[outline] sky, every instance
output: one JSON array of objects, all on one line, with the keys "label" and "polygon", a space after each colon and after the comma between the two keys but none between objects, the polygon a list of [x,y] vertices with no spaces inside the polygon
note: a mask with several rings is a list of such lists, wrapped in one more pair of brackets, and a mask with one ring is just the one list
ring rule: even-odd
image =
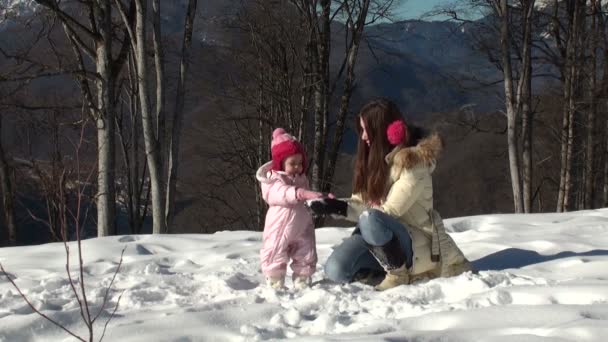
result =
[{"label": "sky", "polygon": [[[395,0],[393,11],[394,20],[414,20],[419,19],[427,21],[438,21],[451,20],[451,17],[443,15],[431,15],[431,12],[449,8],[457,11],[460,18],[475,20],[480,18],[487,14],[485,6],[471,6],[472,0]],[[537,7],[540,6],[551,0],[536,0]]]},{"label": "sky", "polygon": [[394,11],[395,16],[401,19],[418,19],[426,13],[432,10],[437,6],[448,4],[455,0],[396,0],[398,4]]},{"label": "sky", "polygon": [[[337,284],[324,280],[323,265],[335,244],[351,234],[352,228],[325,227],[316,230],[319,264],[310,289],[294,290],[290,279],[285,290],[273,290],[266,286],[259,269],[260,232],[243,231],[185,235],[141,235],[95,238],[83,241],[85,287],[92,315],[100,311],[108,286],[117,269],[121,251],[125,249],[123,261],[108,295],[109,304],[94,326],[95,341],[99,340],[105,323],[119,300],[115,316],[108,325],[104,340],[127,342],[172,341],[258,341],[292,339],[296,341],[505,341],[605,341],[608,329],[608,209],[557,214],[504,214],[451,218],[444,221],[450,234],[479,272],[475,274],[469,272],[455,277],[422,281],[381,292],[361,283]],[[65,272],[65,251],[61,242],[36,246],[0,248],[0,262],[35,307],[79,336],[86,336],[78,305]],[[74,341],[69,335],[33,312],[5,277],[0,277],[0,341]],[[72,274],[76,274],[76,245],[70,242]]]}]

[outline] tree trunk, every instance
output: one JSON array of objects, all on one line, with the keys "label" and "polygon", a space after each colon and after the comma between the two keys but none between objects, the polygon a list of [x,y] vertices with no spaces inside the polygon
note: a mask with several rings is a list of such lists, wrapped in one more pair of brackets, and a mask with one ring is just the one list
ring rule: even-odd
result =
[{"label": "tree trunk", "polygon": [[[566,199],[568,195],[566,189],[568,166],[568,135],[570,123],[569,107],[570,89],[571,80],[570,73],[567,69],[567,73],[564,86],[564,99],[565,99],[560,140],[561,144],[560,161],[560,180],[558,192],[557,208],[556,209],[557,212],[562,212],[566,211]],[[567,67],[569,70],[570,66]]]},{"label": "tree trunk", "polygon": [[[602,207],[608,207],[608,119],[604,119],[602,127],[604,131],[603,137],[604,141],[602,145],[603,149],[602,151],[603,163],[603,188]],[[603,65],[604,65],[600,91],[598,95],[603,100],[598,103],[602,106],[604,113],[608,107],[608,103],[605,99],[608,92],[608,68],[604,67],[608,64],[608,37],[604,34],[602,36],[601,44],[603,51]],[[605,32],[606,27],[606,23],[602,12],[600,11],[598,18],[599,32]],[[598,0],[598,8],[602,9],[602,1]]]},{"label": "tree trunk", "polygon": [[147,90],[149,86],[148,69],[146,55],[146,0],[136,0],[136,37],[135,52],[139,85],[139,95],[146,156],[150,179],[153,226],[153,234],[166,233],[166,223],[163,189],[162,169],[159,142],[155,133],[155,126],[150,107],[148,94]]},{"label": "tree trunk", "polygon": [[131,97],[131,137],[132,141],[131,146],[131,166],[129,170],[131,176],[133,191],[133,195],[131,200],[133,208],[132,226],[132,230],[134,234],[140,233],[144,219],[141,215],[142,194],[143,190],[140,184],[143,184],[145,177],[145,168],[140,177],[139,169],[140,167],[140,132],[138,118],[139,109],[138,100],[138,87],[136,67],[132,53],[130,59],[131,85],[132,92]]},{"label": "tree trunk", "polygon": [[297,129],[297,137],[300,142],[305,143],[307,138],[306,133],[308,115],[310,107],[310,101],[313,90],[313,86],[312,84],[314,79],[310,75],[313,69],[312,65],[313,61],[311,53],[313,53],[312,41],[310,38],[305,47],[304,56],[305,60],[303,64],[303,83],[302,92],[300,100],[300,116]]},{"label": "tree trunk", "polygon": [[604,178],[603,194],[603,207],[608,207],[608,119],[606,119],[604,125],[604,166],[603,174]]},{"label": "tree trunk", "polygon": [[[574,189],[573,174],[575,165],[574,160],[575,156],[580,156],[580,152],[575,154],[575,140],[580,135],[575,130],[578,128],[576,124],[579,111],[577,105],[580,96],[579,91],[580,85],[581,73],[585,59],[584,50],[579,47],[583,46],[582,39],[585,26],[586,14],[586,0],[577,0],[575,4],[574,31],[573,42],[573,62],[571,88],[569,103],[570,119],[569,118],[570,125],[568,131],[568,159],[566,177],[566,187],[565,206],[566,210],[571,210],[576,202],[572,204],[572,195],[577,188],[583,189],[582,185]],[[575,193],[580,195],[580,190]]]},{"label": "tree trunk", "polygon": [[164,139],[165,137],[165,82],[164,59],[164,51],[162,42],[161,25],[160,0],[152,0],[153,14],[153,42],[156,77],[156,119],[157,127],[156,134],[160,151],[160,165],[164,165],[164,153],[162,149],[165,145]]},{"label": "tree trunk", "polygon": [[532,101],[532,89],[531,85],[532,71],[531,54],[532,18],[535,0],[527,0],[525,3],[523,16],[524,24],[524,36],[522,57],[521,88],[521,97],[518,99],[522,117],[522,173],[523,207],[525,213],[530,213],[532,209],[533,164],[532,155],[532,140],[533,124]]},{"label": "tree trunk", "polygon": [[596,0],[591,0],[592,12],[592,34],[590,75],[588,96],[589,94],[589,110],[587,124],[587,133],[585,169],[584,200],[583,205],[584,209],[590,209],[594,207],[594,174],[593,172],[595,160],[595,124],[597,109],[597,103],[596,99],[597,89],[597,54],[599,33],[598,30],[599,26],[597,20],[597,16],[599,11]]},{"label": "tree trunk", "polygon": [[9,245],[15,245],[17,241],[17,233],[15,216],[14,205],[14,193],[12,177],[12,169],[9,163],[4,150],[1,137],[2,137],[2,117],[0,116],[0,184],[2,193],[3,211],[5,222],[7,229],[7,237]]},{"label": "tree trunk", "polygon": [[[601,148],[601,154],[600,158],[603,158],[603,184],[601,204],[602,207],[608,207],[608,119],[604,118],[601,122],[604,124],[600,127],[603,129],[603,134],[599,135],[603,137],[603,142]],[[606,88],[604,88],[607,79],[606,75],[608,72],[604,67],[604,76],[602,80],[603,85],[601,95],[605,94]],[[608,102],[604,98],[600,103],[605,111],[608,106]],[[604,60],[608,62],[608,51],[604,50]]]},{"label": "tree trunk", "polygon": [[[257,223],[256,227],[261,231],[263,230],[264,222],[264,209],[265,203],[263,200],[260,186],[255,186],[256,206],[256,217]],[[258,137],[259,141],[258,154],[258,159],[260,162],[260,166],[264,161],[263,157],[264,153],[263,149],[266,145],[264,143],[264,137],[263,122],[261,119],[261,114],[260,114],[260,119],[258,122]]]},{"label": "tree trunk", "polygon": [[568,210],[571,192],[572,152],[574,133],[574,123],[573,123],[575,107],[575,90],[577,65],[576,60],[576,49],[578,38],[579,15],[580,9],[580,0],[576,0],[574,4],[574,8],[572,12],[569,16],[569,30],[566,48],[566,59],[564,75],[565,79],[564,86],[564,110],[562,122],[561,139],[561,150],[560,181],[558,193],[557,212],[563,212]]},{"label": "tree trunk", "polygon": [[[532,142],[533,130],[533,115],[528,100],[522,105],[522,133],[523,137],[522,154],[523,188],[523,195],[524,213],[532,213],[532,197],[533,175],[533,165],[532,154],[533,146]],[[530,97],[530,94],[526,95]]]},{"label": "tree trunk", "polygon": [[[356,63],[360,41],[362,37],[368,10],[370,4],[370,0],[364,0],[361,5],[361,9],[358,17],[353,25],[353,30],[351,33],[351,44],[346,57],[347,61],[347,72],[345,77],[343,93],[341,97],[341,101],[339,111],[336,118],[336,126],[330,152],[328,158],[328,163],[324,179],[323,192],[330,192],[332,184],[339,151],[344,133],[346,119],[351,96],[355,74],[354,70]],[[349,34],[348,29],[346,34]]]},{"label": "tree trunk", "polygon": [[[127,203],[129,226],[129,230],[130,234],[138,234],[141,230],[141,200],[142,190],[140,185],[145,175],[145,171],[140,177],[139,170],[139,131],[138,114],[137,77],[135,65],[132,54],[129,54],[127,68],[129,85],[126,90],[127,92],[129,111],[129,118],[130,126],[122,125],[120,134],[123,151],[123,156],[127,177]],[[128,145],[124,136],[127,128],[129,131],[129,143]]]},{"label": "tree trunk", "polygon": [[[98,236],[106,236],[116,233],[115,154],[115,144],[114,140],[115,122],[114,85],[115,73],[119,70],[120,62],[115,64],[112,58],[112,40],[113,36],[112,15],[112,8],[110,0],[100,0],[86,4],[89,11],[88,16],[91,27],[79,23],[77,19],[61,8],[59,1],[34,0],[40,5],[45,7],[57,15],[70,42],[80,68],[77,78],[80,84],[83,100],[83,106],[89,110],[95,121],[97,132],[97,162],[98,166],[96,203]],[[83,76],[89,69],[83,58],[83,52],[94,61],[96,76],[94,78],[96,94],[96,99],[88,78]],[[93,42],[93,48],[88,46],[86,42]],[[117,61],[125,56],[119,54]]]},{"label": "tree trunk", "polygon": [[169,163],[167,187],[166,210],[166,224],[168,228],[171,225],[174,217],[175,209],[175,197],[179,159],[179,154],[181,138],[181,130],[183,123],[184,102],[186,87],[186,79],[188,71],[193,28],[197,5],[197,0],[189,0],[188,5],[184,28],[184,34],[182,46],[182,55],[180,65],[180,73],[177,87],[176,104],[174,115],[172,122],[172,131],[169,140]]},{"label": "tree trunk", "polygon": [[[258,146],[257,152],[258,164],[261,165],[266,162],[265,153],[268,147],[265,142],[264,119],[264,74],[265,74],[263,66],[261,54],[259,54],[258,61],[258,101],[257,105],[258,119]],[[257,227],[259,231],[263,231],[265,216],[264,217],[266,204],[262,197],[261,188],[260,186],[255,186],[256,204],[256,213]]]},{"label": "tree trunk", "polygon": [[511,63],[509,16],[509,8],[507,0],[501,0],[500,4],[501,26],[501,47],[506,109],[507,113],[507,131],[509,162],[513,194],[514,208],[515,212],[519,213],[523,212],[523,204],[521,190],[518,147],[517,136],[517,117],[516,108],[514,104],[512,68]]},{"label": "tree trunk", "polygon": [[[604,176],[603,201],[602,206],[604,207],[608,207],[608,119],[606,119],[604,125]],[[608,105],[604,104],[605,107],[608,107]]]},{"label": "tree trunk", "polygon": [[96,118],[98,151],[98,187],[96,196],[98,233],[99,237],[116,234],[115,156],[115,143],[114,139],[115,125],[115,109],[111,99],[114,93],[111,66],[112,56],[111,51],[112,33],[111,6],[109,0],[102,0],[99,6],[95,6],[95,11],[100,37],[95,43],[96,47],[96,67],[99,77],[96,82],[97,92],[97,110],[94,114]]},{"label": "tree trunk", "polygon": [[[315,111],[315,121],[312,169],[312,187],[315,191],[323,189],[323,172],[325,153],[329,98],[329,58],[331,46],[330,15],[331,0],[321,0],[320,4],[322,11],[318,24],[314,21],[315,29],[319,31],[315,38],[315,47],[316,51],[314,72],[316,76],[315,81],[314,103]],[[311,10],[316,11],[316,7]]]},{"label": "tree trunk", "polygon": [[[314,94],[314,111],[315,109],[314,123],[313,159],[310,161],[311,171],[311,187],[315,190],[320,190],[322,166],[322,162],[324,150],[323,145],[323,126],[322,107],[323,95],[321,90],[322,84],[316,84]],[[316,83],[320,81],[318,78]],[[314,68],[318,70],[318,67]]]},{"label": "tree trunk", "polygon": [[567,140],[566,144],[567,148],[566,155],[565,186],[564,195],[564,211],[567,211],[571,209],[572,186],[573,158],[574,136],[574,131],[575,105],[575,94],[574,96],[575,88],[576,76],[572,75],[573,80],[570,83],[571,87],[568,104],[568,119]]}]

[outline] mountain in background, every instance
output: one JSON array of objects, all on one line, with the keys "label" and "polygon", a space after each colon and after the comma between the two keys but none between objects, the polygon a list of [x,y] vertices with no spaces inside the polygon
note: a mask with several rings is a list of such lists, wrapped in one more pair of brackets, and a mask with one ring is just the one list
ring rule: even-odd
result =
[{"label": "mountain in background", "polygon": [[[486,58],[473,50],[467,32],[460,28],[454,22],[427,22],[415,20],[396,23],[375,25],[367,28],[366,34],[370,47],[361,50],[358,78],[360,82],[363,94],[375,94],[388,96],[398,101],[404,111],[418,118],[424,117],[425,113],[454,110],[465,104],[475,104],[479,112],[488,112],[498,109],[498,101],[482,97],[485,92],[466,90],[460,85],[465,76],[475,76],[481,79],[498,78],[498,70],[488,62]],[[377,55],[378,60],[374,59],[373,54]]]},{"label": "mountain in background", "polygon": [[[437,168],[435,180],[437,208],[447,217],[510,211],[512,208],[506,157],[506,137],[493,134],[466,135],[465,128],[441,124],[450,120],[461,107],[466,106],[483,115],[497,111],[502,105],[500,101],[501,84],[485,89],[463,89],[463,80],[472,76],[485,80],[498,80],[501,76],[496,67],[471,47],[470,35],[475,33],[452,22],[428,22],[417,20],[372,25],[366,28],[366,42],[361,45],[357,62],[355,86],[350,108],[351,116],[372,97],[385,96],[394,100],[409,119],[445,131],[446,150]],[[226,62],[231,47],[239,41],[234,29],[229,28],[238,8],[239,0],[200,1],[193,38],[192,62],[190,72],[181,155],[182,162],[179,177],[176,225],[188,232],[206,232],[201,228],[215,210],[204,196],[210,189],[201,182],[209,173],[209,156],[217,154],[218,145],[210,137],[216,128],[213,123],[218,113],[238,111],[240,104],[218,96],[218,90],[235,67]],[[176,79],[184,16],[187,0],[161,1],[163,34],[168,43],[166,73],[171,93]],[[336,178],[336,194],[344,196],[350,193],[351,152],[356,148],[357,136],[349,129],[344,140],[344,152]],[[331,61],[333,70],[338,70],[344,50],[343,25],[334,22]],[[64,88],[78,96],[75,82],[47,80],[43,81],[45,86],[35,88],[38,93]],[[30,2],[0,0],[0,4],[12,3],[12,15],[27,15],[34,12]],[[9,16],[0,26],[2,41],[18,39],[6,35],[10,22]],[[43,136],[38,138],[37,153],[42,154],[48,147]],[[488,116],[494,125],[501,126],[501,120]],[[7,144],[19,147],[18,138]],[[170,103],[175,94],[169,93],[168,98]],[[173,109],[173,104],[168,103],[166,108]]]},{"label": "mountain in background", "polygon": [[[454,22],[444,21],[427,22],[418,20],[409,20],[404,22],[377,24],[366,28],[366,41],[360,48],[356,73],[355,94],[352,108],[356,108],[367,99],[373,96],[387,96],[398,102],[403,111],[416,118],[422,118],[426,112],[451,111],[465,104],[475,104],[478,111],[485,112],[496,110],[500,105],[496,99],[483,96],[486,92],[463,90],[460,84],[460,75],[475,76],[481,79],[495,79],[500,76],[495,66],[488,62],[486,57],[472,50],[467,31]],[[240,5],[240,0],[213,0],[199,2],[194,35],[193,67],[206,55],[222,54],[216,51],[229,46],[236,40],[235,31],[228,28]],[[181,41],[181,31],[187,4],[187,0],[161,1],[162,24],[163,34],[177,42]],[[0,13],[3,19],[0,26],[0,35],[13,17],[35,14],[37,6],[33,0],[0,0]],[[334,38],[332,42],[332,70],[338,70],[344,50],[341,24],[336,22],[332,27]],[[166,58],[176,67],[177,53],[171,51]],[[227,65],[214,64],[213,70],[231,68]],[[226,75],[222,72],[212,72],[221,77]],[[202,70],[207,64],[199,66]]]},{"label": "mountain in background", "polygon": [[[474,104],[479,112],[495,111],[500,105],[496,98],[486,96],[487,90],[483,91],[463,90],[460,84],[464,76],[468,77],[475,76],[482,80],[496,80],[500,75],[496,67],[488,61],[485,56],[472,50],[468,32],[456,22],[409,20],[395,23],[386,23],[369,26],[365,29],[366,42],[361,45],[357,62],[355,92],[352,108],[356,108],[372,96],[387,96],[398,102],[403,111],[416,118],[423,118],[425,113],[440,111],[451,111],[465,104]],[[201,55],[219,53],[214,51],[230,46],[236,41],[235,30],[226,27],[231,25],[241,2],[237,0],[213,0],[201,2],[194,33],[195,49],[193,60],[195,66]],[[181,32],[187,1],[163,2],[163,26],[164,34],[178,37]],[[343,25],[335,21],[332,27],[333,36],[331,62],[333,71],[338,69],[344,52]],[[212,66],[215,70],[230,67],[220,64]],[[217,73],[223,77],[225,73]]]}]

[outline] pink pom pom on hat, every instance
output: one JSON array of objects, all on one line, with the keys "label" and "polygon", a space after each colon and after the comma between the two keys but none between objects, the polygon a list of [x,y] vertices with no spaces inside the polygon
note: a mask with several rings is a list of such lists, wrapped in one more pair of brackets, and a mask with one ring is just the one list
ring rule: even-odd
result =
[{"label": "pink pom pom on hat", "polygon": [[307,165],[306,156],[303,145],[297,141],[295,137],[289,134],[282,128],[277,128],[273,131],[271,144],[272,164],[272,170],[277,171],[282,171],[283,167],[282,165],[284,160],[289,157],[297,154],[301,154],[303,158],[303,169],[306,170]]},{"label": "pink pom pom on hat", "polygon": [[390,144],[395,146],[403,143],[407,141],[407,126],[403,120],[394,120],[387,128],[387,137]]}]

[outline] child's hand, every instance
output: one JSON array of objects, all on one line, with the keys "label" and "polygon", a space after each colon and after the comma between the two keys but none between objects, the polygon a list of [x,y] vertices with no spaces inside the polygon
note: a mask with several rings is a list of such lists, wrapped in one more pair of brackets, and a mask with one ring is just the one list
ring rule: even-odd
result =
[{"label": "child's hand", "polygon": [[327,193],[326,196],[328,198],[334,199],[337,197],[332,193]]},{"label": "child's hand", "polygon": [[324,197],[323,193],[312,191],[307,190],[300,188],[298,188],[296,192],[296,198],[299,200],[303,201],[307,200],[316,199]]}]

